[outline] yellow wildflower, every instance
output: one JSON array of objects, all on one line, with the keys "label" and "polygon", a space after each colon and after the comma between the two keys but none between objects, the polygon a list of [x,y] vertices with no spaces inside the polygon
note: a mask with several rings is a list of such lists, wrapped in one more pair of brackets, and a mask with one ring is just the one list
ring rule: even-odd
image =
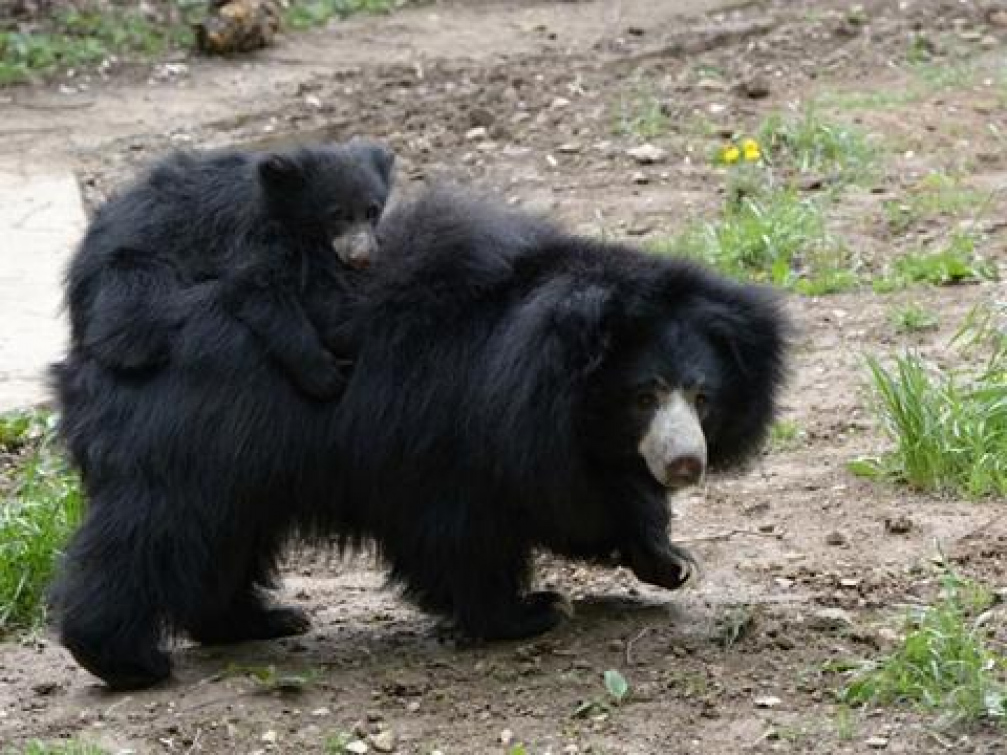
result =
[{"label": "yellow wildflower", "polygon": [[742,141],[741,147],[745,161],[754,162],[761,159],[761,150],[757,141],[750,138],[748,138]]},{"label": "yellow wildflower", "polygon": [[732,164],[737,163],[741,156],[741,152],[738,147],[732,144],[729,144],[724,147],[721,152],[721,159],[726,164]]}]

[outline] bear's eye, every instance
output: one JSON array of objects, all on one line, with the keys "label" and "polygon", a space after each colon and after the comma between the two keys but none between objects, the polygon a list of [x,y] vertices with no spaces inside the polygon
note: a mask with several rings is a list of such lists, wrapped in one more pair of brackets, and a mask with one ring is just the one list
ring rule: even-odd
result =
[{"label": "bear's eye", "polygon": [[381,214],[381,209],[379,205],[375,204],[371,204],[366,210],[365,216],[368,221],[372,223],[376,222],[379,218]]},{"label": "bear's eye", "polygon": [[345,222],[346,217],[344,211],[340,208],[334,208],[329,210],[327,215],[329,222],[339,225]]},{"label": "bear's eye", "polygon": [[657,397],[652,391],[642,391],[636,394],[635,401],[638,408],[645,410],[653,409],[657,404]]}]

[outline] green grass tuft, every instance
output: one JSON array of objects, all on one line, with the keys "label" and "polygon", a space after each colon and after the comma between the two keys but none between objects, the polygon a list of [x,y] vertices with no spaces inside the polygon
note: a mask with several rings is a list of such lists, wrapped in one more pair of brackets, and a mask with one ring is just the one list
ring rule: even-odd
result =
[{"label": "green grass tuft", "polygon": [[192,46],[192,31],[185,19],[160,23],[149,19],[137,10],[112,8],[101,10],[68,10],[55,15],[45,30],[28,32],[0,31],[0,86],[26,81],[36,75],[45,75],[64,69],[96,65],[113,56],[156,56],[171,48]]},{"label": "green grass tuft", "polygon": [[921,610],[907,620],[904,638],[892,654],[859,670],[840,695],[846,702],[857,705],[872,703],[889,704],[911,704],[940,713],[945,724],[988,719],[1007,723],[1007,687],[1005,683],[1007,659],[991,650],[987,643],[981,617],[993,601],[991,593],[973,582],[961,579],[948,570],[942,578],[942,596],[937,603]]},{"label": "green grass tuft", "polygon": [[760,127],[757,138],[769,163],[781,167],[789,167],[801,173],[828,174],[846,182],[859,180],[869,174],[875,158],[875,151],[861,131],[845,124],[828,121],[813,107],[808,107],[801,116],[785,117],[778,113],[771,115]]},{"label": "green grass tuft", "polygon": [[939,327],[939,319],[936,313],[916,303],[910,303],[892,311],[889,315],[889,320],[898,334],[914,333],[935,330]]},{"label": "green grass tuft", "polygon": [[102,747],[75,739],[56,742],[44,742],[37,740],[30,741],[20,750],[4,750],[3,755],[108,755],[108,751]]},{"label": "green grass tuft", "polygon": [[896,258],[887,273],[875,279],[873,283],[874,292],[883,293],[904,288],[914,284],[927,284],[937,286],[951,285],[982,280],[997,280],[998,271],[994,263],[983,259],[977,254],[975,237],[970,233],[958,232],[953,234],[944,248],[929,252],[923,251],[906,253]]},{"label": "green grass tuft", "polygon": [[991,310],[975,309],[958,335],[958,340],[984,352],[983,363],[979,369],[969,372],[962,369],[936,370],[917,355],[907,354],[896,358],[893,367],[887,368],[871,357],[868,362],[877,408],[885,434],[895,443],[895,449],[880,458],[855,461],[850,467],[855,473],[890,479],[922,489],[977,498],[989,496],[1007,496],[1007,331],[999,327]]},{"label": "green grass tuft", "polygon": [[807,438],[807,434],[796,421],[789,420],[778,420],[770,427],[769,444],[770,449],[777,452],[792,450],[800,447]]},{"label": "green grass tuft", "polygon": [[0,636],[19,630],[36,628],[44,618],[44,596],[58,558],[70,534],[82,516],[82,499],[78,480],[54,446],[52,416],[19,413],[0,417],[0,437],[5,438],[2,451],[13,455],[9,467],[5,465],[0,478],[0,630]]},{"label": "green grass tuft", "polygon": [[965,215],[974,215],[989,204],[993,195],[967,186],[958,179],[943,173],[934,172],[927,175],[913,185],[901,199],[885,201],[883,207],[888,226],[893,233],[900,234],[923,221],[931,220],[940,217],[961,217]]},{"label": "green grass tuft", "polygon": [[847,251],[828,236],[822,214],[814,203],[788,191],[778,191],[759,197],[744,197],[728,204],[718,221],[693,224],[677,237],[653,241],[648,246],[655,252],[676,254],[700,260],[731,276],[787,287],[810,296],[848,290],[856,286],[858,280]]},{"label": "green grass tuft", "polygon": [[389,13],[404,6],[408,0],[292,0],[284,10],[284,23],[289,27],[295,29],[305,29],[324,24],[334,18],[345,18],[355,14],[363,13],[378,14]]},{"label": "green grass tuft", "polygon": [[665,108],[650,86],[640,82],[629,95],[621,94],[617,104],[614,119],[614,131],[617,135],[633,137],[640,140],[652,139],[666,133],[670,127],[670,120]]}]

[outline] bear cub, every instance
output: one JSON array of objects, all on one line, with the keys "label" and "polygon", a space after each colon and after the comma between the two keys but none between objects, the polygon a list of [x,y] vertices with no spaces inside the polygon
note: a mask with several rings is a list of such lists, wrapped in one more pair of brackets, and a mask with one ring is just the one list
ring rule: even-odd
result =
[{"label": "bear cub", "polygon": [[72,348],[96,359],[104,367],[128,375],[141,375],[169,362],[178,332],[201,289],[216,284],[227,312],[249,329],[284,373],[303,394],[316,399],[334,399],[341,394],[346,379],[339,358],[352,350],[342,331],[341,300],[351,295],[360,274],[376,247],[375,229],[391,190],[394,156],[386,147],[356,138],[345,143],[299,147],[265,154],[231,149],[204,153],[178,152],[162,160],[126,190],[100,207],[71,263],[67,282]]}]

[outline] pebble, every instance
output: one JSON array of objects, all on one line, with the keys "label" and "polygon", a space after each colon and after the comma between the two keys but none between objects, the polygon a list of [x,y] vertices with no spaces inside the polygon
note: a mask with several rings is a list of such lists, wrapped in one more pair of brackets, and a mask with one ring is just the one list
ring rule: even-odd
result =
[{"label": "pebble", "polygon": [[773,708],[779,706],[783,701],[778,697],[769,695],[767,696],[761,696],[754,699],[755,706],[759,708]]},{"label": "pebble", "polygon": [[353,755],[365,755],[369,749],[368,744],[361,740],[354,740],[345,745],[344,749],[347,753],[351,753]]},{"label": "pebble", "polygon": [[389,729],[385,729],[372,736],[370,739],[371,744],[377,752],[386,753],[394,752],[397,746],[397,738],[394,733]]},{"label": "pebble", "polygon": [[767,79],[760,76],[756,76],[749,79],[744,80],[736,87],[736,91],[745,96],[751,99],[761,99],[769,96],[771,89]]},{"label": "pebble", "polygon": [[883,749],[887,747],[890,741],[886,737],[876,736],[872,736],[865,741],[865,744],[872,749]]},{"label": "pebble", "polygon": [[913,529],[913,522],[907,515],[900,515],[893,518],[886,518],[884,523],[885,531],[890,534],[905,534],[909,532]]},{"label": "pebble", "polygon": [[667,159],[668,155],[667,151],[654,145],[648,143],[628,150],[627,154],[639,164],[646,165],[663,162]]},{"label": "pebble", "polygon": [[478,126],[470,129],[465,133],[465,139],[468,141],[485,140],[488,134],[487,128],[482,126]]},{"label": "pebble", "polygon": [[268,730],[261,736],[261,740],[265,743],[270,744],[274,744],[277,742],[278,738],[277,732],[274,730]]},{"label": "pebble", "polygon": [[847,539],[845,535],[838,531],[833,531],[828,534],[825,539],[826,544],[833,546],[841,546],[847,544]]}]

